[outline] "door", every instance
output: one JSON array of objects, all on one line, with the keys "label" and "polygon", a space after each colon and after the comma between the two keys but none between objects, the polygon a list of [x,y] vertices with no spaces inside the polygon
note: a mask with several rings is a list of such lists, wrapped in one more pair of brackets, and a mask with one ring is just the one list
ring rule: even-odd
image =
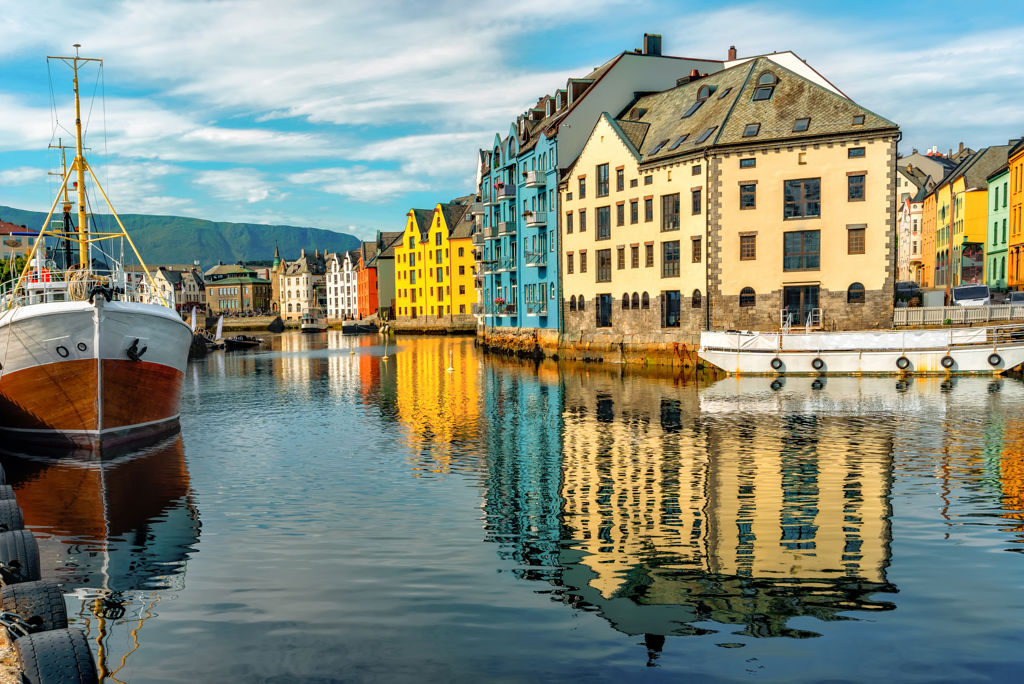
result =
[{"label": "door", "polygon": [[794,325],[804,325],[807,321],[808,316],[814,309],[818,308],[819,296],[819,288],[816,284],[811,286],[796,286],[784,287],[783,304],[788,313],[794,314],[792,321]]},{"label": "door", "polygon": [[596,323],[597,327],[611,327],[611,294],[601,294],[597,296],[596,307],[596,313],[597,319]]}]

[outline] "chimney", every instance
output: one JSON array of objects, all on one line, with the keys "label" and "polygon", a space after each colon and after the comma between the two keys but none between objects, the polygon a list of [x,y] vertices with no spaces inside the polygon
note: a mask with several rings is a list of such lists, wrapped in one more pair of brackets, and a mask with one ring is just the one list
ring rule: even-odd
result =
[{"label": "chimney", "polygon": [[644,55],[661,56],[661,50],[662,36],[659,34],[652,34],[644,33],[644,44],[643,51]]},{"label": "chimney", "polygon": [[303,247],[300,252],[300,259],[306,258],[305,257],[305,250]]},{"label": "chimney", "polygon": [[961,141],[959,144],[959,148],[958,153],[962,153],[964,149],[964,143]]},{"label": "chimney", "polygon": [[728,52],[728,60],[732,61],[737,59],[737,54],[735,46],[730,46]]}]

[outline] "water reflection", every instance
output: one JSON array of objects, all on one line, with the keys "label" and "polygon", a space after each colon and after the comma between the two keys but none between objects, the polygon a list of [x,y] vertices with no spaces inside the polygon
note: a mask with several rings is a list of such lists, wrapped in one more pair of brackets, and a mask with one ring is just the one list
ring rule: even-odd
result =
[{"label": "water reflection", "polygon": [[110,461],[94,462],[42,459],[16,454],[4,454],[3,464],[25,518],[26,528],[32,531],[39,543],[42,575],[59,583],[70,599],[69,619],[93,640],[102,674],[114,682],[129,656],[145,645],[145,625],[154,615],[158,602],[174,597],[184,586],[185,566],[190,555],[195,552],[200,530],[199,514],[192,497],[181,435],[157,445]]}]

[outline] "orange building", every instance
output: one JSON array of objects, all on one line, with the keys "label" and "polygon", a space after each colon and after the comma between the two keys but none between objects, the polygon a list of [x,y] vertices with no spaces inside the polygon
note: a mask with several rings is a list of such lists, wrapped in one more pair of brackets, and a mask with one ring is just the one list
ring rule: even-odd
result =
[{"label": "orange building", "polygon": [[1009,198],[1009,224],[1010,228],[1008,240],[1008,278],[1007,285],[1008,289],[1019,290],[1024,286],[1024,267],[1021,263],[1022,255],[1024,251],[1024,217],[1022,217],[1022,206],[1024,206],[1024,141],[1016,144],[1008,153],[1008,162],[1010,177]]},{"label": "orange building", "polygon": [[377,267],[369,265],[377,250],[377,241],[369,242],[365,241],[360,244],[358,263],[357,280],[357,303],[358,315],[360,319],[366,318],[375,315],[378,310],[377,281]]}]

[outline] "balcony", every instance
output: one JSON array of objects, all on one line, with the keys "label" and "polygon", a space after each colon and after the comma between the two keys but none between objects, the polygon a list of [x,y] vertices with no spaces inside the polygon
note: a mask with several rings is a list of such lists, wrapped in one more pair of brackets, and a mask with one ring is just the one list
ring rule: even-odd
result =
[{"label": "balcony", "polygon": [[499,304],[495,303],[488,303],[486,306],[486,315],[493,316],[516,316],[517,308],[515,304],[503,303]]},{"label": "balcony", "polygon": [[547,301],[528,301],[526,303],[526,309],[528,314],[543,316],[547,315]]},{"label": "balcony", "polygon": [[497,235],[500,236],[506,235],[513,236],[516,234],[516,225],[515,221],[502,221],[497,224]]},{"label": "balcony", "polygon": [[525,186],[531,188],[545,187],[546,183],[546,172],[538,170],[534,170],[532,171],[528,171],[525,176]]},{"label": "balcony", "polygon": [[546,212],[533,212],[524,216],[526,226],[529,228],[533,228],[537,227],[542,228],[546,226]]},{"label": "balcony", "polygon": [[541,268],[546,267],[547,252],[543,251],[528,251],[524,253],[525,261],[525,266],[530,267],[539,267]]},{"label": "balcony", "polygon": [[501,258],[497,265],[497,271],[512,271],[516,270],[517,266],[516,261],[512,256],[506,256]]},{"label": "balcony", "polygon": [[516,196],[516,188],[510,185],[506,185],[495,189],[495,197],[498,202],[506,200],[514,200]]},{"label": "balcony", "polygon": [[488,275],[494,273],[496,269],[497,262],[493,260],[484,260],[479,262],[478,267],[478,273],[482,275]]},{"label": "balcony", "polygon": [[499,231],[498,226],[488,226],[483,229],[484,231],[484,238],[488,240],[495,239],[499,238]]},{"label": "balcony", "polygon": [[474,202],[470,204],[468,213],[472,216],[482,216],[484,212],[484,202]]},{"label": "balcony", "polygon": [[476,231],[472,236],[472,245],[477,246],[482,246],[484,241],[484,236],[482,231]]}]

